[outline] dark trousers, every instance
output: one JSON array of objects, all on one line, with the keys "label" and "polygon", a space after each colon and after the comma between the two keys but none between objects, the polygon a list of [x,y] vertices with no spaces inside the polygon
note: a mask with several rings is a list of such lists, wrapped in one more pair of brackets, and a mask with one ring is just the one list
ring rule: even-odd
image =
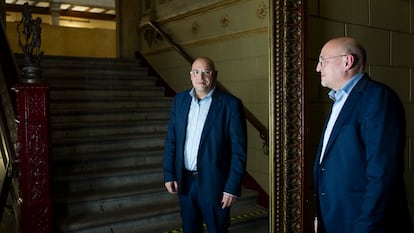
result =
[{"label": "dark trousers", "polygon": [[203,221],[207,225],[208,233],[228,233],[228,229],[230,222],[230,208],[221,209],[221,199],[214,202],[210,201],[211,198],[206,197],[204,193],[200,193],[198,187],[199,184],[197,175],[186,174],[183,184],[183,192],[179,195],[182,221],[183,225],[183,233],[203,233]]}]

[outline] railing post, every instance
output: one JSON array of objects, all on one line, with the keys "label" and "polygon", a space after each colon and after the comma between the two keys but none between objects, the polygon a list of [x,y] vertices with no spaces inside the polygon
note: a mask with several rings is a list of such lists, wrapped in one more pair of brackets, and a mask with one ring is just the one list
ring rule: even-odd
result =
[{"label": "railing post", "polygon": [[43,84],[36,84],[23,83],[15,85],[15,89],[17,94],[17,121],[18,119],[17,129],[18,133],[17,138],[18,143],[17,154],[17,167],[19,186],[19,194],[21,202],[21,220],[20,224],[22,233],[52,233],[52,205],[50,191],[50,173],[49,160],[50,156],[49,137],[48,90],[48,86]]},{"label": "railing post", "polygon": [[24,62],[20,79],[20,83],[14,86],[17,99],[16,103],[17,133],[17,157],[15,161],[19,186],[20,212],[20,233],[52,233],[53,223],[52,204],[50,186],[50,167],[49,163],[50,159],[49,112],[49,89],[48,85],[44,84],[41,76],[40,57],[44,53],[40,51],[41,33],[41,18],[32,19],[31,10],[26,2],[25,9],[22,15],[22,19],[17,28],[19,32],[19,43],[24,55]]}]

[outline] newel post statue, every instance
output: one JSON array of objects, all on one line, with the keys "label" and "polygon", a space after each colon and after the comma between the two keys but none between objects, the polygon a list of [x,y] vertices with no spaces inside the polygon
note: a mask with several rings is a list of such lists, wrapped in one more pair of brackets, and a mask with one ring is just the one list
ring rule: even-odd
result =
[{"label": "newel post statue", "polygon": [[40,61],[42,54],[40,50],[41,38],[41,18],[32,19],[31,10],[26,2],[22,14],[22,19],[17,27],[19,34],[19,45],[23,51],[24,59],[20,81],[14,88],[17,98],[17,154],[16,165],[19,183],[20,211],[20,227],[22,233],[52,233],[52,207],[50,185],[50,166],[49,161],[50,157],[49,114],[49,90],[48,85],[44,84],[41,76]]}]

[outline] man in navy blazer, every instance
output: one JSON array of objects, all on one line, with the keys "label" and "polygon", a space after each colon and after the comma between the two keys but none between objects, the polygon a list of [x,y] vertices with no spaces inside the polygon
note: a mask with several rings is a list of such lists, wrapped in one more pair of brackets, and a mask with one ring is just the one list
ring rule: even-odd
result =
[{"label": "man in navy blazer", "polygon": [[206,57],[200,57],[193,62],[190,75],[193,88],[177,94],[174,98],[165,146],[164,163],[164,180],[167,191],[172,194],[178,194],[179,198],[184,233],[203,233],[203,222],[205,222],[209,233],[226,233],[230,223],[230,207],[241,194],[242,181],[246,168],[247,134],[244,108],[241,100],[216,88],[217,73],[212,60]]},{"label": "man in navy blazer", "polygon": [[404,108],[396,93],[386,86],[370,79],[364,71],[366,60],[366,53],[364,48],[353,38],[346,37],[329,40],[322,48],[316,70],[321,74],[321,86],[330,88],[329,97],[334,100],[331,111],[324,128],[314,165],[315,196],[316,202],[315,232],[340,233],[406,233],[413,232],[410,219],[403,175],[404,167],[405,130],[406,126]]}]

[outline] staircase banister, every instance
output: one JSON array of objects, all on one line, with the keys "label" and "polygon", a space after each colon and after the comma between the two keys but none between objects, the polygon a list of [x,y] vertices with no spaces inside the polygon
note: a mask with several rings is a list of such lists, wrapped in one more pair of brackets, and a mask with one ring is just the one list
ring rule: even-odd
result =
[{"label": "staircase banister", "polygon": [[[147,24],[160,35],[167,40],[168,43],[186,60],[190,63],[191,65],[194,60],[195,59],[191,56],[178,44],[167,34],[163,31],[157,23],[151,20],[148,20]],[[251,111],[249,111],[245,106],[244,108],[246,118],[253,126],[259,133],[259,135],[264,142],[263,145],[263,149],[265,154],[268,154],[268,130],[266,126],[261,123]],[[221,83],[217,82],[217,86],[221,89],[229,93],[231,92],[225,88]]]},{"label": "staircase banister", "polygon": [[14,97],[14,92],[12,88],[19,82],[19,72],[6,34],[5,25],[3,21],[3,17],[0,17],[0,64],[0,84],[2,89],[0,98],[1,102],[0,118],[1,140],[3,141],[1,151],[0,159],[2,159],[5,171],[4,176],[0,178],[1,183],[0,198],[0,219],[2,219],[3,212],[6,207],[7,199],[10,191],[14,189],[14,193],[17,193],[13,184],[13,179],[15,174],[14,170],[14,161],[16,156],[15,145],[15,136],[17,135],[16,122],[16,102]]},{"label": "staircase banister", "polygon": [[[20,78],[20,74],[15,58],[8,40],[6,32],[5,23],[0,16],[0,51],[2,55],[0,57],[0,65],[2,66],[2,70],[9,95],[13,96],[14,92],[11,88],[19,82]],[[14,98],[11,98],[12,103],[15,111],[15,104]]]},{"label": "staircase banister", "polygon": [[157,23],[150,20],[146,23],[150,26],[159,34],[168,41],[169,44],[172,45],[175,50],[186,60],[187,60],[191,65],[194,60],[194,58],[193,58],[178,44],[167,34],[163,32]]}]

